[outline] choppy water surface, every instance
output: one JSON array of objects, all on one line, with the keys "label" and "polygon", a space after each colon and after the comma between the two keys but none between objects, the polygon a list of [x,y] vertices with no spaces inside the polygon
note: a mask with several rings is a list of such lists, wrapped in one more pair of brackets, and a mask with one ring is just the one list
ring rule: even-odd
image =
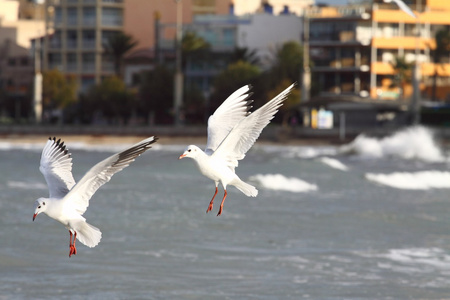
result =
[{"label": "choppy water surface", "polygon": [[[13,145],[0,141],[0,287],[0,299],[441,299],[450,296],[450,177],[447,153],[432,141],[430,132],[422,128],[412,128],[383,139],[375,139],[362,136],[344,147],[270,146],[255,145],[237,169],[240,177],[256,185],[260,192],[257,198],[248,198],[230,186],[223,216],[216,217],[218,204],[210,215],[205,212],[214,190],[214,183],[201,176],[190,159],[177,160],[185,146],[156,146],[123,171],[117,174],[95,194],[85,215],[89,222],[103,231],[102,243],[92,249],[78,243],[78,254],[69,259],[69,235],[62,225],[42,214],[32,223],[34,199],[47,195],[45,180],[37,169],[43,145]],[[68,144],[74,163],[74,176],[77,181],[92,165],[126,145],[116,148]]]}]

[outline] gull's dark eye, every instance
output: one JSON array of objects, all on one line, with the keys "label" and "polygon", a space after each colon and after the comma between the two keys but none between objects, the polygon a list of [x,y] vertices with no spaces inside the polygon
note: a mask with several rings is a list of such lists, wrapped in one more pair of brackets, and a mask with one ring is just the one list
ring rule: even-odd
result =
[{"label": "gull's dark eye", "polygon": [[191,149],[188,149],[188,152],[191,152]]}]

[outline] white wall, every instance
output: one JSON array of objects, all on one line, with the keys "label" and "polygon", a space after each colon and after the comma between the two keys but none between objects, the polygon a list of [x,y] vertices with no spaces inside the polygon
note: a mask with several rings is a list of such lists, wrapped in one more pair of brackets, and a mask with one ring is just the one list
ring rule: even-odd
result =
[{"label": "white wall", "polygon": [[237,42],[239,47],[245,47],[251,50],[256,50],[262,62],[264,67],[268,66],[270,60],[276,52],[277,48],[281,47],[286,42],[294,40],[300,42],[303,26],[301,18],[295,15],[279,15],[277,16],[265,14],[259,14],[251,16],[251,24],[246,24],[238,25],[237,35],[238,33]]},{"label": "white wall", "polygon": [[[268,2],[273,8],[273,13],[276,15],[280,14],[283,10],[285,5],[289,6],[290,11],[300,16],[303,12],[303,9],[309,5],[313,5],[315,0],[268,0]],[[259,9],[262,7],[263,0],[233,0],[234,3],[235,13],[237,15],[253,14],[257,12],[263,12]]]}]

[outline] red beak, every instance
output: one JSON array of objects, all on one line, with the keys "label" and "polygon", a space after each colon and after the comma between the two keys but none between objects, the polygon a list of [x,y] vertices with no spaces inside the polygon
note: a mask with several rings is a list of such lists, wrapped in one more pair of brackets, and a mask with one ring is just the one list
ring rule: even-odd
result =
[{"label": "red beak", "polygon": [[187,156],[184,154],[183,154],[179,156],[179,159],[181,159]]},{"label": "red beak", "polygon": [[37,215],[37,214],[36,212],[33,216],[33,221],[34,221]]}]

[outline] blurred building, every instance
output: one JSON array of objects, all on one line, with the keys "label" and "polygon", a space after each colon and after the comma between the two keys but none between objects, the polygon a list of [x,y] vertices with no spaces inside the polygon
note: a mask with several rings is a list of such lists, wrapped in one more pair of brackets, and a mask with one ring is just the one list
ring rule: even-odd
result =
[{"label": "blurred building", "polygon": [[[301,11],[313,1],[307,0],[277,1],[231,1],[227,0],[205,1],[183,1],[182,29],[183,33],[192,32],[206,41],[212,47],[210,55],[214,57],[213,61],[207,59],[194,61],[185,58],[185,82],[188,87],[196,87],[208,95],[214,77],[227,66],[227,60],[236,48],[245,48],[255,52],[263,68],[273,62],[273,57],[278,47],[288,41],[300,41],[302,30],[302,24],[301,17],[294,11]],[[176,15],[176,5],[174,1],[164,2],[164,5],[158,1],[146,1],[138,10],[134,7],[127,8],[125,14],[126,31],[134,36],[141,36],[139,46],[128,54],[125,75],[125,82],[131,86],[137,73],[153,68],[155,61],[170,64],[174,62]],[[152,26],[142,26],[144,18],[149,19],[148,14],[144,16],[144,11],[154,11]],[[271,6],[272,2],[279,6]]]},{"label": "blurred building", "polygon": [[0,88],[2,95],[0,102],[1,115],[14,118],[27,117],[31,112],[31,98],[33,85],[34,71],[34,54],[31,50],[31,39],[38,37],[44,33],[43,9],[43,5],[31,3],[28,1],[22,1],[0,0]]},{"label": "blurred building", "polygon": [[44,70],[56,68],[66,74],[74,75],[77,80],[81,90],[101,81],[103,77],[114,74],[114,65],[111,57],[104,55],[104,45],[112,35],[124,30],[124,22],[123,17],[124,5],[123,0],[87,0],[83,1],[73,0],[49,0],[45,1],[46,9],[46,31],[54,30],[52,34],[45,36],[43,66]]},{"label": "blurred building", "polygon": [[312,75],[318,82],[317,91],[322,95],[354,95],[376,99],[393,99],[410,98],[414,90],[410,81],[400,84],[396,80],[396,72],[394,68],[396,57],[404,57],[406,62],[413,63],[417,60],[419,64],[419,71],[421,75],[420,88],[422,93],[426,93],[430,88],[432,76],[437,72],[439,97],[443,100],[450,92],[450,63],[448,59],[439,64],[434,64],[431,55],[436,46],[435,35],[438,30],[450,26],[450,1],[444,0],[418,0],[406,1],[419,18],[415,19],[399,9],[394,3],[385,3],[380,0],[373,1],[363,1],[359,4],[336,7],[314,7],[308,10],[307,14],[309,22],[309,53],[313,62]]},{"label": "blurred building", "polygon": [[244,15],[258,13],[269,12],[275,15],[284,14],[288,11],[295,14],[299,16],[303,15],[305,9],[309,6],[313,5],[315,1],[313,0],[231,0],[232,10],[233,14],[238,15]]}]

